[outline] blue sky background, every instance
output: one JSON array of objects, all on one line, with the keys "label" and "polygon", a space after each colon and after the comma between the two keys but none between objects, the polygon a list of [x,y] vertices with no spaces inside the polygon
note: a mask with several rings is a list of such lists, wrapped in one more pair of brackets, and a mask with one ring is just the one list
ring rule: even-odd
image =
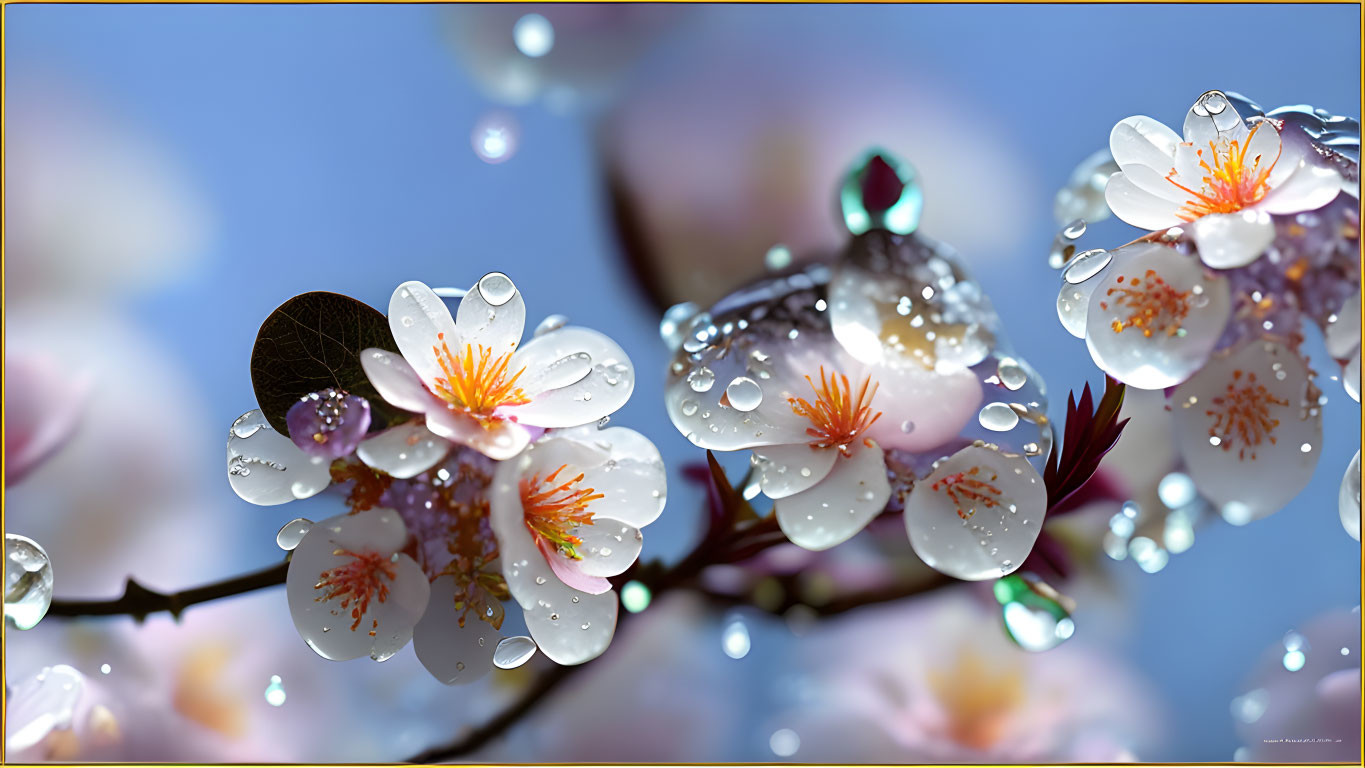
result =
[{"label": "blue sky background", "polygon": [[[5,7],[8,87],[55,75],[133,122],[181,163],[206,196],[216,219],[216,236],[194,271],[172,285],[126,299],[137,322],[188,372],[217,428],[202,438],[218,452],[228,423],[254,404],[247,365],[256,326],[275,306],[296,293],[321,289],[346,293],[383,308],[394,286],[405,279],[466,286],[491,268],[513,275],[535,320],[554,311],[613,334],[636,362],[639,381],[633,401],[613,420],[653,436],[673,465],[700,457],[670,426],[659,397],[667,354],[657,339],[655,315],[622,268],[604,208],[591,111],[562,114],[539,105],[510,108],[521,126],[521,148],[506,164],[486,165],[470,150],[469,135],[478,118],[495,108],[452,54],[438,6],[16,6]],[[1212,87],[1243,92],[1266,106],[1306,102],[1352,116],[1360,113],[1360,16],[1356,5],[982,6],[728,6],[696,8],[626,77],[631,88],[647,88],[651,77],[702,61],[716,36],[747,41],[756,69],[793,84],[835,65],[914,72],[963,105],[959,115],[923,115],[951,131],[955,120],[983,121],[1025,169],[1027,226],[1009,253],[963,254],[1008,324],[1014,346],[1049,382],[1056,416],[1070,387],[1099,378],[1081,344],[1065,334],[1055,319],[1056,275],[1041,264],[1052,235],[1051,196],[1079,159],[1103,144],[1114,121],[1144,113],[1178,125],[1193,97]],[[1156,575],[1139,574],[1131,563],[1110,564],[1131,601],[1132,627],[1114,647],[1155,684],[1167,706],[1172,738],[1143,760],[1227,761],[1237,745],[1227,707],[1256,659],[1288,629],[1325,610],[1358,604],[1359,547],[1342,533],[1335,508],[1341,473],[1359,443],[1360,410],[1327,381],[1324,457],[1308,490],[1287,509],[1252,526],[1201,529],[1196,546]],[[223,483],[224,530],[241,539],[240,567],[256,567],[279,557],[272,537],[282,518],[238,504]],[[645,555],[673,556],[686,549],[699,499],[675,477],[668,515],[649,529]],[[736,739],[732,759],[768,759],[765,737]],[[755,648],[793,643],[777,624],[755,627]],[[774,663],[751,657],[739,666],[754,680],[775,674]],[[929,190],[930,205],[949,204],[946,193]],[[1315,338],[1309,354],[1325,359]],[[222,483],[217,466],[204,475]]]}]

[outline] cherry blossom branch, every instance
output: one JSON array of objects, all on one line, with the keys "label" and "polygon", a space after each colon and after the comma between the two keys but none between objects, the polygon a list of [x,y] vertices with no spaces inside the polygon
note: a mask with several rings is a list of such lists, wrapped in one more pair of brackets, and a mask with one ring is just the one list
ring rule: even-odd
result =
[{"label": "cherry blossom branch", "polygon": [[139,621],[152,613],[167,612],[177,618],[187,608],[197,604],[239,595],[284,584],[288,568],[288,558],[281,562],[264,569],[208,584],[171,593],[164,593],[149,589],[132,578],[128,579],[122,596],[112,600],[54,600],[46,615],[66,617],[117,616],[128,615]]}]

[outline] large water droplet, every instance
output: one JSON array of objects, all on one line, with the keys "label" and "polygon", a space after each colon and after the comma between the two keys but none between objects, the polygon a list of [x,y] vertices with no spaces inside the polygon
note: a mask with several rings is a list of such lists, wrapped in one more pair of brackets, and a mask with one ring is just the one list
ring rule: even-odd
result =
[{"label": "large water droplet", "polygon": [[493,665],[501,669],[513,669],[521,666],[528,662],[537,651],[537,647],[533,639],[527,636],[515,636],[501,639],[494,652]]},{"label": "large water droplet", "polygon": [[492,272],[480,279],[477,286],[481,295],[487,303],[495,307],[505,304],[512,299],[516,292],[515,284],[504,274],[497,272]]},{"label": "large water droplet", "polygon": [[982,426],[993,431],[1008,431],[1014,428],[1019,422],[1019,414],[1006,403],[996,402],[989,404],[982,408],[979,414],[979,421]]},{"label": "large water droplet", "polygon": [[726,395],[731,406],[742,413],[752,411],[761,404],[763,397],[762,389],[754,380],[742,376],[734,378],[726,388]]},{"label": "large water droplet", "polygon": [[1112,260],[1112,254],[1108,251],[1101,249],[1091,249],[1083,252],[1075,256],[1069,263],[1063,273],[1063,277],[1066,282],[1073,285],[1083,283],[1096,275],[1109,265]]},{"label": "large water droplet", "polygon": [[232,435],[241,438],[249,438],[262,427],[269,425],[262,412],[258,409],[247,412],[235,420],[231,428]]},{"label": "large water droplet", "polygon": [[297,518],[285,524],[277,533],[277,546],[286,551],[291,551],[296,548],[313,525],[312,521],[305,518]]},{"label": "large water droplet", "polygon": [[1021,365],[1012,357],[1003,357],[997,363],[997,376],[1003,386],[1012,391],[1017,391],[1027,383],[1027,374]]},{"label": "large water droplet", "polygon": [[53,588],[53,574],[49,559],[42,547],[27,537],[7,533],[5,537],[6,552],[5,573],[4,615],[7,624],[17,629],[26,630],[36,626],[46,613],[51,604]]}]

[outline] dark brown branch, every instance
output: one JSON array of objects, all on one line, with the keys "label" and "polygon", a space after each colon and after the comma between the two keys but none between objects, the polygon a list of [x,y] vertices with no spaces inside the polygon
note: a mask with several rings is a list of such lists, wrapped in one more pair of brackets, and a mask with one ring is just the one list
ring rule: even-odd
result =
[{"label": "dark brown branch", "polygon": [[78,617],[87,616],[130,616],[139,621],[153,613],[168,612],[177,617],[187,608],[200,603],[243,594],[257,590],[284,584],[288,568],[288,560],[261,570],[205,585],[170,593],[163,593],[151,590],[129,577],[123,596],[112,600],[53,600],[46,616]]}]

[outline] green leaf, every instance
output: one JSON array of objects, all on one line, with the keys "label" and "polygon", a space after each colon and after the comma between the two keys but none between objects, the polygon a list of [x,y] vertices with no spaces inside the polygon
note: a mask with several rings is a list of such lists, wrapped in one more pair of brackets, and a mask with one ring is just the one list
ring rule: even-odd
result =
[{"label": "green leaf", "polygon": [[259,407],[273,428],[287,435],[286,413],[303,396],[332,386],[369,400],[372,415],[371,432],[410,418],[406,413],[387,404],[368,381],[360,362],[360,352],[372,347],[398,352],[386,316],[364,303],[340,294],[317,291],[299,295],[285,302],[267,317],[259,330],[251,355],[251,377]]}]

